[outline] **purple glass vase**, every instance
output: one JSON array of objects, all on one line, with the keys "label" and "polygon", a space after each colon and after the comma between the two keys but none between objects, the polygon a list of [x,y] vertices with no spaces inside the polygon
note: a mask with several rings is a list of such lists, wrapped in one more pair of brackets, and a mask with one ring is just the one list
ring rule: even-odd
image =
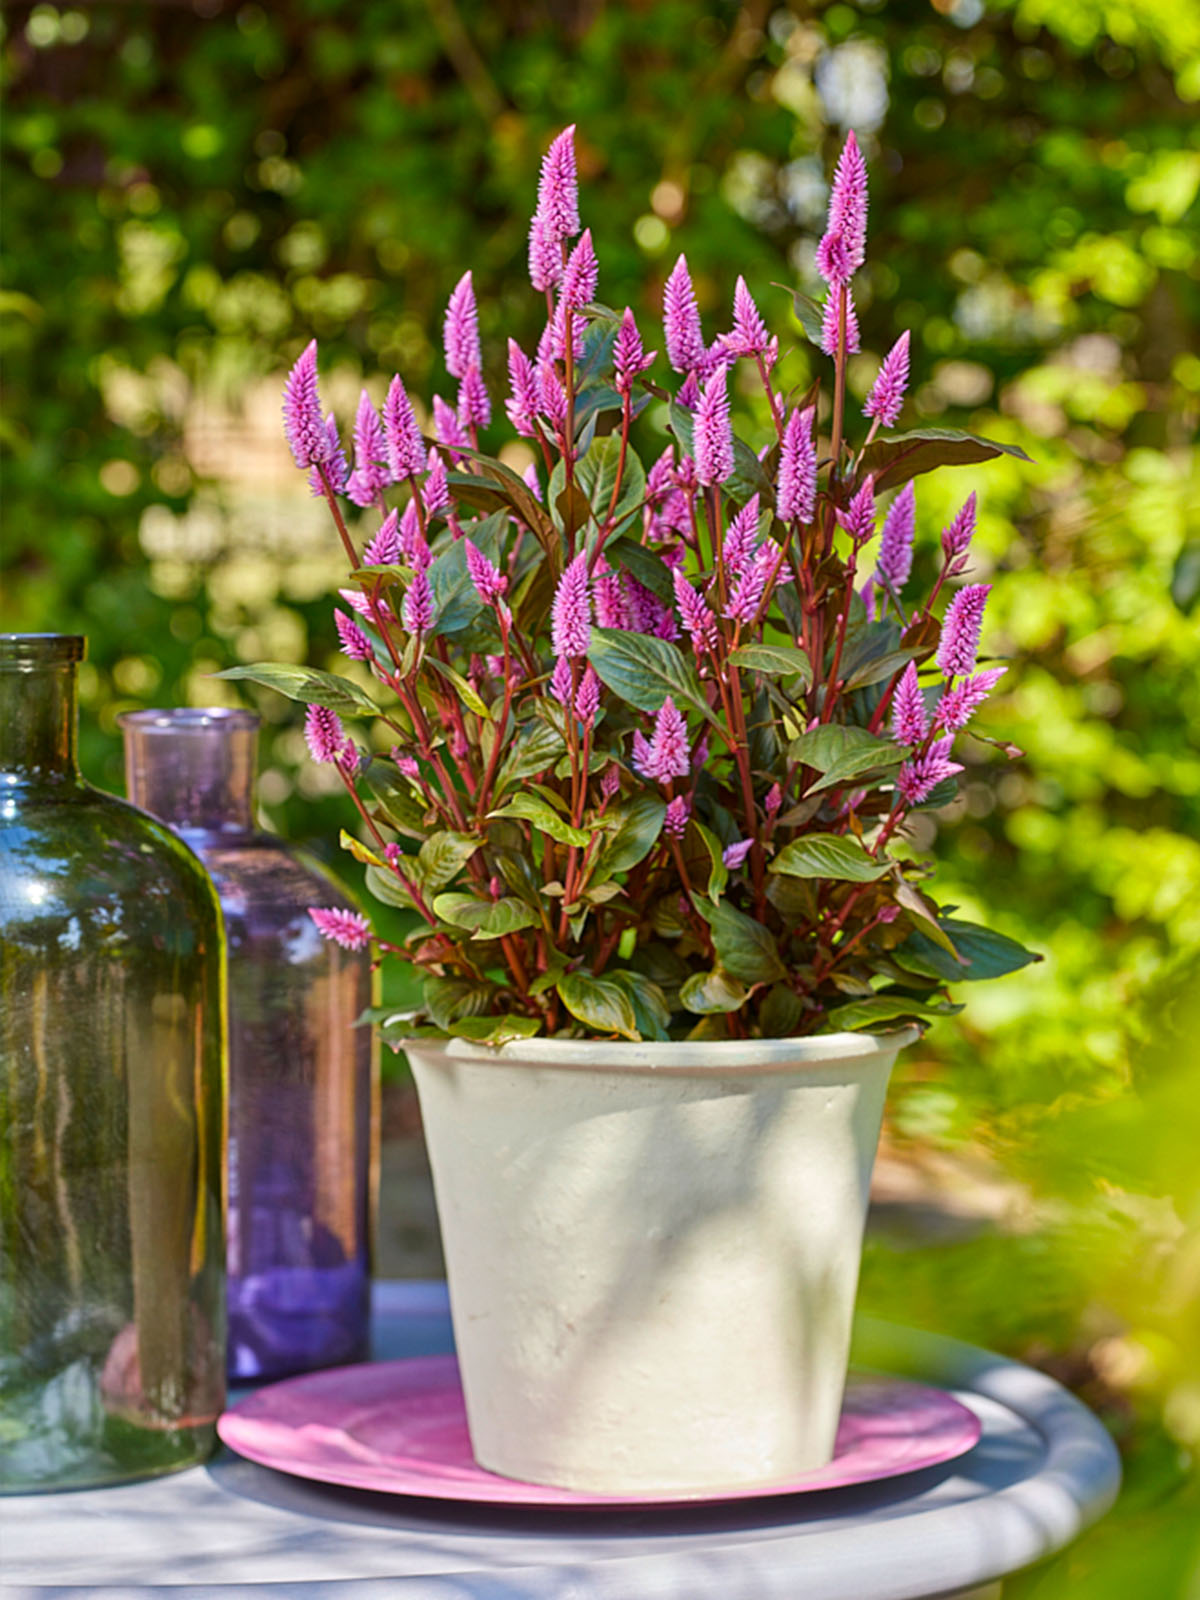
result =
[{"label": "purple glass vase", "polygon": [[356,909],[331,874],[305,854],[254,827],[258,716],[245,711],[181,709],[136,711],[122,715],[129,800],[170,825],[203,861],[214,881],[225,916],[229,959],[228,1370],[234,1380],[269,1378],[364,1359],[367,1353],[370,1261],[377,1168],[377,1064],[371,1028],[352,1025],[373,1000],[373,976],[368,952],[348,952],[322,938],[307,913],[311,905]]}]

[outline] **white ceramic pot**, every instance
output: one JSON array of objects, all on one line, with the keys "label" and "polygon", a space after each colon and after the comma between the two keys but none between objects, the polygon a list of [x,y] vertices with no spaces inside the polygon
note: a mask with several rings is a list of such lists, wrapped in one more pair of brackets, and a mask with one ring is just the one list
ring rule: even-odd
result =
[{"label": "white ceramic pot", "polygon": [[474,1453],[480,1465],[504,1476],[602,1494],[710,1491],[787,1479],[831,1459],[842,1399],[870,1178],[888,1080],[897,1052],[917,1035],[909,1029],[886,1034],[707,1043],[584,1042],[536,1039],[493,1049],[461,1041],[415,1042],[406,1049],[417,1082],[437,1197],[453,1320]]}]

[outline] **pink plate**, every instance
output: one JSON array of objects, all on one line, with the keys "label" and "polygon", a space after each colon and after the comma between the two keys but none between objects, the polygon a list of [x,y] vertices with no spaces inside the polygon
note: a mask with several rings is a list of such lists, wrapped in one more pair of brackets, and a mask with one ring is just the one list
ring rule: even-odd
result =
[{"label": "pink plate", "polygon": [[481,1469],[472,1458],[457,1362],[451,1355],[355,1365],[298,1377],[259,1390],[222,1416],[217,1427],[222,1440],[246,1458],[279,1471],[340,1486],[439,1499],[531,1507],[579,1508],[733,1500],[822,1490],[887,1478],[948,1462],[973,1447],[982,1428],[975,1414],[943,1391],[897,1378],[850,1376],[832,1464],[787,1481],[717,1492],[682,1491],[650,1495],[601,1496],[510,1480]]}]

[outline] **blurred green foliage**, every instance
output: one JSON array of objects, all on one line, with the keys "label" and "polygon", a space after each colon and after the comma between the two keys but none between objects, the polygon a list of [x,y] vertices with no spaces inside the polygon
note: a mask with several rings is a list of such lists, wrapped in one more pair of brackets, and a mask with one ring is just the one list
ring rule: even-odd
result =
[{"label": "blurred green foliage", "polygon": [[[969,995],[966,1013],[914,1051],[892,1098],[895,1148],[986,1156],[1021,1198],[1023,1220],[967,1241],[904,1251],[882,1239],[869,1248],[862,1291],[868,1305],[1043,1359],[1103,1409],[1128,1447],[1124,1510],[1049,1569],[1012,1586],[1017,1596],[1193,1596],[1200,1585],[1200,1498],[1189,1461],[1200,1447],[1200,1013],[1200,478],[1193,441],[1200,412],[1200,116],[1200,4],[1195,0],[898,0],[806,6],[672,0],[298,1],[287,8],[197,0],[191,5],[8,6],[4,19],[5,205],[0,322],[6,377],[2,627],[86,631],[83,760],[89,777],[119,788],[118,710],[229,697],[207,674],[256,656],[334,664],[329,599],[339,554],[277,435],[280,374],[313,332],[321,338],[326,393],[347,420],[360,382],[398,369],[426,401],[440,382],[440,311],[462,269],[474,268],[492,393],[501,395],[505,336],[535,341],[541,312],[524,276],[525,231],[541,152],[554,130],[577,121],[585,208],[601,257],[601,298],[635,306],[648,333],[674,254],[686,249],[712,337],[741,270],[782,333],[789,302],[771,283],[810,287],[829,164],[851,123],[872,160],[872,242],[860,300],[864,350],[851,381],[864,394],[878,357],[904,326],[914,330],[912,417],[940,420],[1024,445],[1037,465],[1006,461],[918,483],[919,523],[930,561],[938,529],[973,487],[982,499],[977,573],[995,584],[987,646],[1013,663],[984,725],[1029,752],[1012,767],[978,744],[953,812],[928,825],[945,895],[1047,954],[1045,964]],[[291,706],[264,692],[266,810],[290,837],[332,841],[346,816],[304,754]]]}]

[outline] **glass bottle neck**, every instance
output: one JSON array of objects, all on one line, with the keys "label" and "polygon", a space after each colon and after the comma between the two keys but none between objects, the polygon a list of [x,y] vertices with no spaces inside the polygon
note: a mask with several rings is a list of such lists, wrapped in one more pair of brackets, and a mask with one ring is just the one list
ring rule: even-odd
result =
[{"label": "glass bottle neck", "polygon": [[255,788],[258,718],[253,713],[238,711],[178,709],[128,713],[119,718],[124,733],[127,798],[179,832],[225,835],[247,835],[255,830]]},{"label": "glass bottle neck", "polygon": [[77,668],[84,642],[80,639],[52,636],[0,636],[0,789],[79,782],[77,758]]}]

